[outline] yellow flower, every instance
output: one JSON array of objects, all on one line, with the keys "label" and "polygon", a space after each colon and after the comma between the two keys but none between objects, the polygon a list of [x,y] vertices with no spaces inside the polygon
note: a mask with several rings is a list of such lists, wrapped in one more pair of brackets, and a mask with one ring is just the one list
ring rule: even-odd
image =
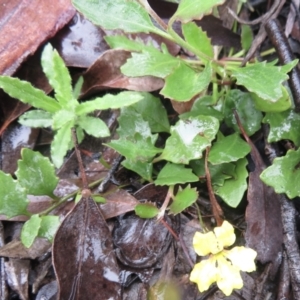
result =
[{"label": "yellow flower", "polygon": [[232,225],[226,221],[224,221],[221,227],[217,227],[213,231],[203,234],[197,231],[193,240],[193,245],[196,253],[201,256],[205,256],[210,254],[208,258],[195,265],[191,273],[190,278],[191,281],[197,283],[200,293],[208,289],[212,283],[216,282],[218,286],[227,297],[232,293],[233,289],[240,289],[243,285],[243,281],[240,274],[240,271],[252,272],[256,268],[254,260],[257,254],[253,249],[242,247],[235,247],[230,250],[223,249],[232,245],[235,241],[236,237],[234,233],[234,229]]}]

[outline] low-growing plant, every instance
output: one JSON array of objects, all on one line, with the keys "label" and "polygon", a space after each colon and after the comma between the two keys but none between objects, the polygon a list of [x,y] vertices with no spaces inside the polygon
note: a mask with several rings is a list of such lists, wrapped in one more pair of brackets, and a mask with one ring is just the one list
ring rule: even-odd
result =
[{"label": "low-growing plant", "polygon": [[[68,149],[72,149],[71,128],[75,128],[80,142],[85,132],[96,137],[104,137],[110,134],[104,122],[88,114],[98,110],[121,107],[118,132],[119,138],[106,144],[126,158],[121,165],[139,174],[146,181],[170,187],[165,201],[161,209],[150,203],[136,205],[135,212],[143,218],[162,217],[166,210],[173,214],[177,214],[194,204],[198,197],[197,189],[190,184],[207,180],[211,199],[218,195],[228,205],[234,208],[238,206],[247,190],[248,164],[246,157],[251,151],[249,144],[243,140],[233,110],[238,115],[242,126],[247,135],[251,136],[261,129],[261,122],[270,124],[269,143],[289,138],[297,148],[300,144],[299,115],[294,112],[292,97],[286,84],[288,74],[296,64],[296,60],[284,66],[276,66],[276,61],[266,62],[251,61],[244,67],[239,66],[239,58],[245,54],[249,43],[247,35],[242,35],[243,50],[226,58],[231,51],[212,45],[210,37],[194,21],[212,13],[224,0],[197,1],[191,0],[181,0],[178,9],[166,25],[144,0],[113,0],[101,1],[73,0],[74,6],[94,24],[109,30],[121,29],[125,34],[104,37],[111,48],[120,48],[131,52],[131,56],[121,68],[122,73],[129,77],[152,76],[164,79],[164,85],[160,92],[162,97],[178,102],[195,100],[190,110],[180,114],[176,123],[170,125],[166,110],[159,98],[149,93],[128,91],[114,95],[108,94],[103,97],[81,103],[77,100],[81,89],[82,79],[72,88],[70,75],[62,60],[50,44],[46,46],[42,55],[42,66],[55,92],[55,98],[47,96],[27,83],[11,77],[0,76],[0,87],[10,95],[39,109],[30,111],[21,116],[20,123],[34,127],[51,127],[55,133],[51,148],[52,161],[57,168],[61,165]],[[4,200],[9,191],[3,187],[7,183],[21,194],[14,200],[16,211],[3,204],[0,212],[10,217],[21,214],[28,214],[26,195],[48,195],[54,198],[53,191],[58,181],[49,163],[40,158],[51,172],[52,184],[38,191],[32,191],[30,176],[22,171],[26,155],[34,156],[32,152],[24,150],[15,181],[8,175],[0,173],[0,194]],[[300,190],[295,183],[300,174],[297,167],[300,160],[300,150],[290,150],[284,157],[275,159],[274,163],[261,174],[261,179],[280,193],[285,193],[291,198],[300,195]],[[155,34],[180,46],[188,54],[176,57],[170,54],[164,42],[159,46],[125,35],[132,33],[142,33]],[[28,247],[37,235],[45,236],[44,216],[33,215],[24,225],[22,240]],[[165,144],[159,147],[157,143],[159,134],[164,132],[168,134]],[[215,218],[220,222],[217,202],[212,200]],[[226,290],[226,294],[230,294],[233,288],[241,288],[241,282],[239,277],[238,282]],[[199,289],[204,290],[214,281],[221,285],[216,276]],[[173,29],[174,22],[180,22],[182,36]],[[215,252],[204,252],[215,254],[223,261],[223,248]],[[161,170],[156,168],[157,162],[165,162]],[[53,226],[52,230],[58,224],[56,218]],[[244,270],[252,271],[254,265]],[[223,131],[224,125],[231,130]],[[256,256],[251,252],[251,260]],[[192,275],[193,282],[198,280]],[[231,242],[223,245],[230,246]]]}]

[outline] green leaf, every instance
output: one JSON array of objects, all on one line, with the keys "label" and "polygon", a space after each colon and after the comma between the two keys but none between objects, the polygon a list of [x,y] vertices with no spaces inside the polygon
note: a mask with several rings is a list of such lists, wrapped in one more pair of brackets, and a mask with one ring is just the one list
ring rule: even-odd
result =
[{"label": "green leaf", "polygon": [[249,93],[245,93],[239,90],[231,90],[227,95],[225,101],[224,112],[225,122],[228,126],[233,128],[239,132],[239,128],[236,121],[235,117],[232,110],[236,110],[238,114],[241,121],[243,127],[248,135],[250,136],[252,135],[261,128],[261,122],[263,117],[261,112],[256,109],[253,103],[252,97]]},{"label": "green leaf", "polygon": [[156,154],[161,152],[163,149],[156,148],[153,144],[150,136],[146,138],[139,133],[134,134],[134,140],[130,140],[124,139],[114,140],[107,144],[106,145],[114,149],[127,158],[133,161],[149,162],[149,160],[153,158]]},{"label": "green leaf", "polygon": [[280,113],[267,113],[263,120],[264,123],[268,123],[270,125],[270,129],[268,137],[268,142],[275,142],[286,139],[293,141],[296,146],[300,147],[300,115],[292,110],[288,110]]},{"label": "green leaf", "polygon": [[300,171],[299,167],[300,161],[300,147],[297,151],[293,150],[289,150],[284,157],[275,158],[272,165],[263,171],[260,176],[261,180],[266,184],[274,188],[275,192],[279,194],[284,193],[291,199],[297,197],[295,196],[300,196],[300,187],[299,183],[300,177]]},{"label": "green leaf", "polygon": [[[199,115],[211,116],[217,118],[221,122],[224,118],[223,114],[218,110],[222,109],[219,104],[218,107],[214,102],[214,101],[213,97],[209,95],[205,95],[195,101],[190,111],[182,114],[180,115],[180,119],[186,119],[190,117],[195,117]],[[224,101],[219,101],[220,104],[224,103],[222,102]]]},{"label": "green leaf", "polygon": [[199,180],[197,176],[193,173],[191,169],[187,168],[185,168],[185,166],[181,164],[177,164],[167,163],[164,167],[159,173],[157,179],[153,182],[155,182],[155,185],[166,185],[171,186],[171,185],[188,183],[192,182],[196,182]]},{"label": "green leaf", "polygon": [[58,183],[59,179],[55,174],[55,170],[53,165],[52,165],[47,157],[45,157],[38,152],[35,152],[30,149],[23,148],[21,152],[22,159],[18,161],[18,168],[16,172],[16,175],[20,184],[27,189],[27,193],[31,195],[47,195],[53,198],[53,192],[56,187]]},{"label": "green leaf", "polygon": [[253,33],[251,27],[248,25],[241,25],[241,40],[242,48],[247,51],[249,50],[252,44],[253,38]]},{"label": "green leaf", "polygon": [[180,22],[186,23],[194,19],[201,20],[205,14],[206,15],[211,14],[213,9],[215,6],[223,4],[226,0],[213,0],[205,1],[185,0],[181,0],[177,10],[174,15],[173,18],[177,18],[175,19],[182,21]]},{"label": "green leaf", "polygon": [[153,47],[152,49],[143,50],[142,53],[132,53],[132,57],[129,59],[127,61],[121,68],[122,73],[127,76],[134,77],[150,75],[162,78],[164,78],[172,72],[179,64],[180,60],[174,57],[168,53],[163,53]]},{"label": "green leaf", "polygon": [[[213,185],[223,186],[225,180],[231,178],[235,177],[235,168],[236,168],[235,164],[231,163],[225,163],[217,165],[213,165],[210,163],[208,163],[208,166],[211,178],[212,184]],[[199,160],[195,160],[190,162],[190,166],[192,167],[194,173],[199,177],[205,178],[206,175],[205,170],[205,163],[203,158]]]},{"label": "green leaf", "polygon": [[71,83],[71,78],[68,70],[64,62],[57,52],[51,45],[52,44],[47,44],[44,48],[41,58],[41,62],[43,70],[47,77],[51,86],[54,88],[56,100],[57,99],[63,107],[66,107],[69,102],[73,100],[72,88]]},{"label": "green leaf", "polygon": [[282,66],[280,66],[281,71],[285,73],[289,73],[294,67],[296,67],[299,61],[299,59],[293,59],[295,60],[291,61],[288,63]]},{"label": "green leaf", "polygon": [[159,212],[159,210],[154,204],[148,203],[143,203],[135,206],[135,211],[136,215],[140,217],[141,218],[147,218],[145,219],[153,218],[157,216]]},{"label": "green leaf", "polygon": [[43,109],[51,113],[58,111],[61,107],[59,103],[54,99],[46,95],[42,90],[34,88],[31,84],[25,81],[22,81],[17,78],[10,77],[6,76],[0,76],[0,86],[10,97],[18,99],[24,103],[27,103],[37,108]]},{"label": "green leaf", "polygon": [[147,33],[152,32],[161,32],[153,24],[148,14],[141,6],[137,1],[118,0],[110,1],[97,0],[92,1],[82,0],[72,0],[73,4],[79,12],[81,12],[84,16],[95,24],[100,26],[103,28],[112,30],[117,29],[123,30],[124,32],[133,33],[143,32]]},{"label": "green leaf", "polygon": [[84,80],[82,76],[80,76],[75,85],[73,91],[73,95],[74,99],[78,99],[80,95],[81,90],[84,82]]},{"label": "green leaf", "polygon": [[28,204],[26,189],[20,185],[17,181],[12,179],[11,175],[5,173],[0,170],[0,214],[4,214],[9,218],[20,215],[29,215],[26,209]]},{"label": "green leaf", "polygon": [[99,195],[92,195],[92,198],[95,202],[104,204],[105,203],[107,202],[105,198]]},{"label": "green leaf", "polygon": [[211,43],[211,40],[204,31],[193,22],[191,22],[186,24],[182,24],[182,29],[185,40],[192,46],[197,49],[198,49],[203,53],[208,56],[208,57],[213,58],[214,54],[213,51],[213,47]]},{"label": "green leaf", "polygon": [[238,68],[232,71],[232,75],[237,79],[237,84],[245,87],[251,92],[253,92],[262,98],[268,100],[272,102],[276,102],[283,95],[281,85],[284,81],[288,79],[287,74],[279,67],[274,66],[270,65],[265,62],[257,62],[254,64],[248,65],[242,68]]},{"label": "green leaf", "polygon": [[258,96],[254,93],[251,93],[251,96],[254,102],[256,109],[257,109],[264,112],[280,112],[285,111],[290,108],[292,107],[292,101],[289,93],[286,88],[287,87],[281,86],[282,91],[283,95],[275,102],[263,99]]},{"label": "green leaf", "polygon": [[144,162],[139,160],[137,161],[133,159],[127,159],[123,161],[122,164],[125,168],[130,170],[136,173],[142,177],[144,179],[150,182],[152,182],[152,173],[153,167],[152,163]]},{"label": "green leaf", "polygon": [[61,109],[53,115],[53,122],[52,126],[54,130],[56,130],[62,127],[66,124],[73,124],[72,127],[75,125],[76,117],[76,115],[74,111],[70,109]]},{"label": "green leaf", "polygon": [[164,88],[159,92],[166,97],[178,101],[188,101],[195,96],[207,88],[211,80],[212,72],[210,63],[207,64],[204,70],[200,73],[198,73],[188,66],[182,63],[170,74],[166,77],[165,84]]},{"label": "green leaf", "polygon": [[225,202],[228,205],[234,208],[238,206],[242,199],[244,194],[247,189],[247,182],[248,172],[246,168],[247,164],[248,164],[247,159],[244,158],[239,160],[236,164],[236,168],[235,172],[236,174],[235,178],[233,178],[225,180],[223,186],[219,186],[215,185],[213,187],[214,193],[220,196]]},{"label": "green leaf", "polygon": [[53,114],[42,110],[32,110],[27,112],[26,112],[22,115],[21,115],[19,119],[19,123],[26,126],[31,127],[37,128],[38,127],[50,127],[52,124],[52,120]]},{"label": "green leaf", "polygon": [[50,215],[46,216],[42,216],[41,219],[40,227],[38,232],[38,236],[41,237],[43,237],[47,239],[51,242],[52,242],[55,234],[60,225],[60,221],[58,216],[55,216]]},{"label": "green leaf", "polygon": [[67,123],[57,131],[51,144],[51,155],[53,164],[58,168],[62,165],[64,156],[65,156],[69,147],[69,145],[72,139],[71,130],[73,124],[71,124]]},{"label": "green leaf", "polygon": [[198,192],[197,194],[196,188],[191,188],[189,184],[188,186],[183,189],[179,186],[179,190],[174,198],[173,202],[172,203],[169,208],[171,213],[175,215],[182,212],[183,211],[188,207],[192,205],[196,201],[198,197]]},{"label": "green leaf", "polygon": [[110,48],[115,49],[120,49],[135,52],[139,52],[145,49],[147,49],[148,45],[147,47],[142,41],[136,40],[132,40],[127,37],[123,35],[117,35],[115,36],[105,36],[104,38],[105,40],[108,44]]},{"label": "green leaf", "polygon": [[[149,93],[140,93],[144,96],[143,100],[142,100],[128,107],[122,108],[121,112],[121,116],[119,119],[119,125],[122,117],[122,124],[125,123],[125,118],[131,118],[131,115],[135,119],[135,115],[142,117],[147,123],[148,121],[152,133],[153,132],[169,132],[170,127],[166,110],[162,104],[159,98],[154,96]],[[134,129],[133,133],[140,128],[137,124]],[[132,120],[128,120],[128,122],[132,122]]]},{"label": "green leaf", "polygon": [[100,98],[97,98],[93,100],[87,101],[81,104],[75,108],[76,113],[78,116],[87,114],[96,110],[116,109],[119,108],[131,105],[143,99],[143,97],[142,93],[129,91],[125,91],[116,95],[108,94]]},{"label": "green leaf", "polygon": [[240,137],[238,133],[235,133],[215,142],[211,148],[208,159],[213,165],[236,161],[250,153],[251,149],[247,142],[246,142]]},{"label": "green leaf", "polygon": [[87,116],[81,116],[78,120],[78,125],[83,129],[90,135],[91,135],[95,137],[106,137],[110,135],[110,133],[109,129],[105,123],[105,122],[98,118]]},{"label": "green leaf", "polygon": [[37,237],[41,222],[41,219],[38,214],[33,214],[30,219],[24,223],[21,233],[21,240],[25,247],[29,248],[33,243],[36,237]]},{"label": "green leaf", "polygon": [[192,117],[188,119],[178,121],[175,126],[171,127],[171,136],[167,139],[165,148],[162,153],[158,159],[164,159],[176,163],[188,164],[189,161],[193,159],[197,159],[202,157],[202,153],[206,148],[206,147],[211,145],[211,141],[215,138],[219,128],[219,122],[216,118],[208,116],[199,116],[195,117]]}]

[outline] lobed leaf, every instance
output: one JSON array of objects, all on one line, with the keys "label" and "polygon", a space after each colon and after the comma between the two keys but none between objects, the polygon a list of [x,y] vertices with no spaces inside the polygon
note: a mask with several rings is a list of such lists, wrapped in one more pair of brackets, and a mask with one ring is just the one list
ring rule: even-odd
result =
[{"label": "lobed leaf", "polygon": [[77,101],[73,97],[72,91],[71,78],[68,70],[64,62],[57,52],[56,49],[55,51],[49,42],[44,48],[41,58],[41,62],[43,70],[47,77],[51,86],[52,86],[55,92],[55,96],[57,100],[58,100],[62,107],[66,107],[67,103]]},{"label": "lobed leaf", "polygon": [[287,110],[287,111],[276,113],[266,113],[266,114],[263,120],[264,123],[268,123],[270,125],[270,129],[268,137],[268,142],[275,142],[286,139],[293,141],[296,146],[300,147],[300,115],[292,110]]},{"label": "lobed leaf", "polygon": [[38,232],[38,236],[41,237],[48,239],[51,243],[53,240],[57,230],[59,227],[60,223],[59,216],[56,216],[48,215],[46,216],[41,216],[41,220],[40,227]]},{"label": "lobed leaf", "polygon": [[219,122],[216,118],[208,116],[201,116],[200,116],[178,121],[175,126],[171,127],[171,136],[167,139],[165,147],[159,159],[164,159],[176,163],[188,164],[190,160],[195,159],[201,158],[203,150],[205,150],[207,146],[211,146],[211,142],[215,137],[219,128]]},{"label": "lobed leaf", "polygon": [[208,161],[215,165],[218,164],[226,163],[239,160],[251,152],[251,147],[240,137],[238,133],[233,134],[225,137],[213,144],[209,153]]},{"label": "lobed leaf", "polygon": [[223,4],[226,0],[215,0],[205,1],[185,0],[181,0],[177,10],[174,15],[173,18],[174,18],[181,21],[181,22],[186,23],[194,19],[198,19],[198,20],[202,19],[204,15],[206,15],[211,14],[213,9],[215,6]]},{"label": "lobed leaf", "polygon": [[20,185],[20,183],[12,178],[10,174],[6,174],[0,170],[0,214],[4,214],[9,218],[20,215],[28,215],[27,209],[28,203],[26,189]]},{"label": "lobed leaf", "polygon": [[21,152],[22,159],[18,161],[18,168],[16,172],[16,175],[20,184],[26,188],[28,194],[33,195],[47,195],[53,198],[53,192],[56,187],[58,183],[59,179],[55,174],[55,170],[53,165],[52,165],[47,157],[45,157],[38,152],[35,152],[30,149],[23,148]]},{"label": "lobed leaf", "polygon": [[155,76],[160,78],[164,78],[168,75],[180,64],[180,60],[174,57],[168,53],[163,53],[156,49],[157,48],[152,47],[152,49],[143,50],[142,53],[132,53],[132,57],[127,60],[126,64],[121,67],[122,73],[127,76],[134,77],[150,75]]},{"label": "lobed leaf", "polygon": [[160,94],[164,95],[167,98],[178,101],[188,101],[208,87],[211,81],[212,71],[211,65],[207,64],[203,72],[199,73],[194,70],[185,64],[181,63],[171,74],[166,77],[165,84],[164,88],[161,90]]},{"label": "lobed leaf", "polygon": [[155,185],[169,185],[169,186],[177,184],[182,184],[192,182],[196,182],[200,179],[194,174],[193,175],[192,169],[187,168],[186,169],[184,165],[180,164],[167,163],[164,167],[159,173],[156,180],[154,181]]},{"label": "lobed leaf", "polygon": [[273,187],[277,194],[284,193],[291,199],[300,196],[300,187],[298,183],[300,178],[300,172],[299,168],[300,158],[300,148],[297,150],[289,150],[284,157],[275,158],[272,165],[270,166],[261,173],[260,177],[263,182],[269,186]]},{"label": "lobed leaf", "polygon": [[182,212],[183,211],[188,207],[192,205],[196,201],[198,197],[198,193],[195,188],[191,188],[189,184],[188,186],[183,189],[180,186],[179,190],[174,198],[172,203],[169,207],[171,213],[175,215]]},{"label": "lobed leaf", "polygon": [[111,30],[118,29],[122,30],[129,33],[134,33],[143,32],[147,33],[152,32],[156,33],[161,32],[153,24],[148,14],[137,1],[117,0],[111,1],[93,0],[95,1],[79,0],[72,0],[73,5],[75,6],[78,11],[82,13],[85,17],[95,24],[103,28]]},{"label": "lobed leaf", "polygon": [[144,179],[150,182],[152,182],[152,176],[153,164],[148,162],[146,162],[139,160],[138,161],[134,159],[125,159],[122,163],[122,164],[125,168],[130,170],[136,173],[142,177]]},{"label": "lobed leaf", "polygon": [[40,229],[41,220],[40,216],[37,214],[35,214],[31,216],[31,218],[27,221],[26,221],[22,228],[21,235],[21,240],[25,247],[29,248],[33,243],[35,239],[38,235],[39,227]]},{"label": "lobed leaf", "polygon": [[17,78],[10,77],[6,76],[0,76],[0,86],[10,97],[18,99],[24,103],[27,103],[37,108],[42,109],[51,113],[55,113],[57,111],[61,109],[60,104],[54,99],[46,95],[42,90],[34,88],[29,82],[23,81]]},{"label": "lobed leaf", "polygon": [[232,71],[232,76],[237,79],[237,84],[245,87],[251,92],[253,92],[262,98],[268,100],[272,102],[276,102],[283,95],[281,85],[284,81],[288,79],[286,72],[280,68],[272,65],[266,64],[266,62],[257,62],[254,64],[248,65],[242,68],[239,68]]}]

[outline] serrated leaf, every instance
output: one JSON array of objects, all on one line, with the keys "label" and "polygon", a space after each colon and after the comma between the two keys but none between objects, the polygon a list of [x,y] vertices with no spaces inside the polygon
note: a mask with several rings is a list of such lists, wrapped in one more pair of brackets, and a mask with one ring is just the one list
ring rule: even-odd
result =
[{"label": "serrated leaf", "polygon": [[21,115],[19,119],[19,123],[26,126],[31,127],[37,128],[38,127],[50,127],[52,124],[52,120],[53,114],[49,112],[41,110],[33,110],[26,112],[22,115]]},{"label": "serrated leaf", "polygon": [[270,125],[270,129],[268,137],[268,142],[275,142],[286,139],[293,141],[296,146],[300,146],[300,115],[292,110],[282,112],[278,113],[267,113],[263,120],[264,123],[268,123]]},{"label": "serrated leaf", "polygon": [[160,93],[166,97],[178,101],[188,101],[195,96],[204,90],[210,84],[212,73],[211,63],[207,64],[204,70],[200,74],[182,62],[171,74],[166,77],[164,86]]},{"label": "serrated leaf", "polygon": [[52,126],[54,130],[56,130],[62,127],[66,124],[69,123],[69,124],[73,124],[72,127],[75,125],[76,117],[76,115],[74,111],[70,109],[61,109],[53,115],[53,122]]},{"label": "serrated leaf", "polygon": [[81,116],[78,120],[78,125],[83,129],[90,135],[91,135],[95,137],[106,137],[110,135],[110,133],[109,129],[105,123],[105,122],[98,118],[87,116]]},{"label": "serrated leaf", "polygon": [[299,59],[295,59],[293,60],[288,63],[284,65],[280,66],[281,71],[285,73],[289,73],[294,67],[296,67],[299,61]]},{"label": "serrated leaf", "polygon": [[165,148],[159,158],[160,159],[164,159],[176,163],[188,164],[189,161],[193,159],[197,159],[202,157],[202,153],[206,148],[206,147],[211,145],[211,141],[215,138],[219,128],[219,122],[216,118],[208,116],[199,116],[195,117],[192,117],[188,119],[178,121],[175,126],[171,127],[171,136],[167,139]]},{"label": "serrated leaf", "polygon": [[166,185],[171,186],[171,185],[187,183],[192,182],[196,182],[199,180],[197,176],[193,173],[191,169],[185,167],[184,165],[180,164],[167,163],[164,167],[159,173],[156,180],[154,181],[155,185]]},{"label": "serrated leaf", "polygon": [[300,187],[299,183],[300,177],[300,171],[299,167],[300,161],[300,147],[297,151],[293,150],[289,150],[284,157],[275,158],[272,165],[263,171],[260,176],[261,180],[266,184],[274,188],[275,192],[279,194],[284,193],[291,199],[295,198],[296,196],[300,196]]},{"label": "serrated leaf", "polygon": [[214,53],[213,52],[213,47],[211,43],[211,40],[204,31],[193,22],[190,22],[186,24],[182,24],[182,29],[185,40],[192,46],[197,49],[198,49],[207,56],[211,58],[213,58]]},{"label": "serrated leaf", "polygon": [[236,161],[250,153],[251,149],[247,142],[246,142],[240,137],[238,133],[236,133],[231,135],[227,136],[213,144],[209,153],[208,161],[214,165]]},{"label": "serrated leaf", "polygon": [[225,123],[230,127],[234,128],[238,132],[240,131],[233,113],[233,110],[236,110],[238,114],[241,121],[243,127],[248,135],[250,136],[252,135],[261,128],[261,123],[263,116],[261,112],[256,109],[253,103],[253,99],[249,93],[245,93],[239,90],[231,90],[227,95],[225,101],[224,111]]},{"label": "serrated leaf", "polygon": [[215,185],[213,187],[214,193],[220,196],[229,206],[234,207],[234,208],[238,206],[242,199],[244,194],[247,189],[247,182],[248,172],[246,168],[246,167],[248,163],[247,159],[243,158],[236,162],[235,178],[233,178],[225,180],[223,186],[219,186]]},{"label": "serrated leaf", "polygon": [[153,218],[157,216],[159,212],[159,210],[154,204],[148,203],[143,203],[135,206],[135,211],[136,215],[140,217],[140,218],[144,218],[148,219]]},{"label": "serrated leaf", "polygon": [[117,35],[115,36],[105,36],[104,38],[105,40],[112,49],[120,49],[134,52],[138,52],[143,50],[147,48],[147,46],[141,41],[132,40],[127,37],[123,35]]},{"label": "serrated leaf", "polygon": [[68,70],[64,62],[56,50],[54,50],[51,44],[47,44],[44,48],[41,58],[41,62],[43,70],[47,77],[51,86],[52,86],[55,92],[55,98],[61,103],[62,107],[66,107],[69,102],[74,102],[72,91],[71,78]]},{"label": "serrated leaf", "polygon": [[29,215],[26,209],[28,204],[26,189],[20,185],[17,181],[12,179],[11,175],[5,173],[0,170],[0,214],[4,214],[9,218],[20,215]]},{"label": "serrated leaf", "polygon": [[18,99],[24,103],[27,103],[33,106],[47,111],[51,113],[55,113],[57,111],[61,109],[60,104],[54,99],[46,95],[42,90],[34,88],[31,84],[25,81],[22,81],[17,78],[10,77],[6,76],[0,76],[0,86],[10,97]]},{"label": "serrated leaf", "polygon": [[38,232],[38,236],[41,237],[43,237],[47,239],[51,242],[52,242],[55,234],[60,225],[60,221],[58,216],[55,216],[50,215],[46,216],[41,216],[41,220],[40,227]]},{"label": "serrated leaf", "polygon": [[161,32],[153,24],[146,10],[142,8],[140,4],[136,1],[119,0],[109,1],[104,1],[100,0],[96,1],[76,0],[71,1],[76,8],[76,9],[89,19],[93,23],[102,27],[103,28],[112,30],[117,29],[123,30],[125,32],[132,33],[143,32],[147,33],[152,32]]},{"label": "serrated leaf", "polygon": [[51,156],[53,164],[58,168],[62,165],[64,156],[66,155],[68,148],[69,150],[69,145],[72,139],[71,130],[73,124],[66,124],[58,130],[55,135],[52,143],[51,144]]},{"label": "serrated leaf", "polygon": [[175,215],[182,212],[183,211],[188,207],[192,205],[196,201],[198,197],[198,193],[195,188],[191,188],[189,184],[187,187],[183,189],[179,188],[179,190],[174,198],[172,203],[169,208],[171,213]]},{"label": "serrated leaf", "polygon": [[100,98],[97,98],[93,100],[87,101],[81,104],[75,108],[76,113],[78,116],[82,115],[87,114],[96,110],[116,109],[119,108],[131,105],[143,99],[143,95],[142,94],[138,92],[125,91],[116,95],[108,94]]},{"label": "serrated leaf", "polygon": [[[151,132],[169,132],[170,127],[166,110],[162,104],[159,98],[154,96],[149,93],[140,93],[144,96],[143,100],[142,100],[128,107],[123,108],[121,111],[121,115],[119,119],[119,123],[121,127],[121,117],[122,119],[122,124],[126,123],[125,122],[125,118],[131,118],[130,115],[135,116],[139,116],[148,123],[151,130]],[[136,125],[134,130],[139,132],[139,125]],[[132,122],[130,119],[128,122]],[[136,117],[132,118],[135,119]],[[135,114],[132,113],[135,112]]]},{"label": "serrated leaf", "polygon": [[186,23],[194,19],[201,20],[205,14],[206,15],[211,14],[213,9],[215,6],[223,4],[226,0],[215,0],[205,1],[185,0],[181,0],[177,10],[174,15],[173,18],[180,20],[181,22]]},{"label": "serrated leaf", "polygon": [[[209,170],[211,178],[212,184],[213,185],[223,186],[225,180],[231,178],[235,177],[235,168],[236,168],[235,164],[231,163],[226,163],[217,165],[213,165],[210,163],[208,163]],[[205,162],[203,158],[199,160],[194,160],[190,162],[190,166],[192,167],[194,173],[199,177],[205,178],[206,174],[205,173]]]},{"label": "serrated leaf", "polygon": [[160,78],[164,78],[172,72],[179,64],[180,60],[174,57],[168,53],[163,53],[156,49],[157,48],[152,47],[152,49],[143,50],[142,53],[132,53],[132,57],[121,67],[121,70],[124,75],[134,77],[150,75],[155,76]]},{"label": "serrated leaf", "polygon": [[156,154],[161,152],[163,149],[156,148],[153,144],[151,137],[144,138],[140,133],[136,133],[133,140],[121,139],[112,141],[106,145],[114,149],[127,158],[133,161],[149,162],[149,160],[153,158]]},{"label": "serrated leaf", "polygon": [[254,64],[248,65],[242,68],[239,68],[232,71],[232,76],[237,79],[237,84],[245,87],[251,92],[253,92],[262,98],[273,102],[277,101],[283,95],[282,92],[281,85],[284,81],[288,79],[288,75],[279,67],[274,66],[270,65],[265,62],[257,62]]},{"label": "serrated leaf", "polygon": [[74,99],[78,99],[80,95],[81,90],[84,82],[83,76],[80,76],[75,85],[73,91],[73,95]]},{"label": "serrated leaf", "polygon": [[18,161],[18,168],[16,172],[16,175],[20,184],[27,189],[27,193],[31,195],[47,195],[53,198],[53,192],[56,187],[58,183],[59,179],[55,174],[55,170],[53,165],[52,165],[47,157],[45,157],[38,152],[35,152],[30,149],[23,148],[21,152],[22,159]]},{"label": "serrated leaf", "polygon": [[25,247],[29,248],[33,243],[38,234],[39,228],[40,228],[41,220],[40,216],[37,214],[33,214],[29,220],[25,222],[22,228],[21,235],[21,240]]},{"label": "serrated leaf", "polygon": [[122,164],[125,168],[130,170],[136,173],[142,177],[144,179],[150,182],[152,182],[152,173],[153,167],[152,163],[144,162],[140,160],[131,159],[127,159],[123,161]]}]

